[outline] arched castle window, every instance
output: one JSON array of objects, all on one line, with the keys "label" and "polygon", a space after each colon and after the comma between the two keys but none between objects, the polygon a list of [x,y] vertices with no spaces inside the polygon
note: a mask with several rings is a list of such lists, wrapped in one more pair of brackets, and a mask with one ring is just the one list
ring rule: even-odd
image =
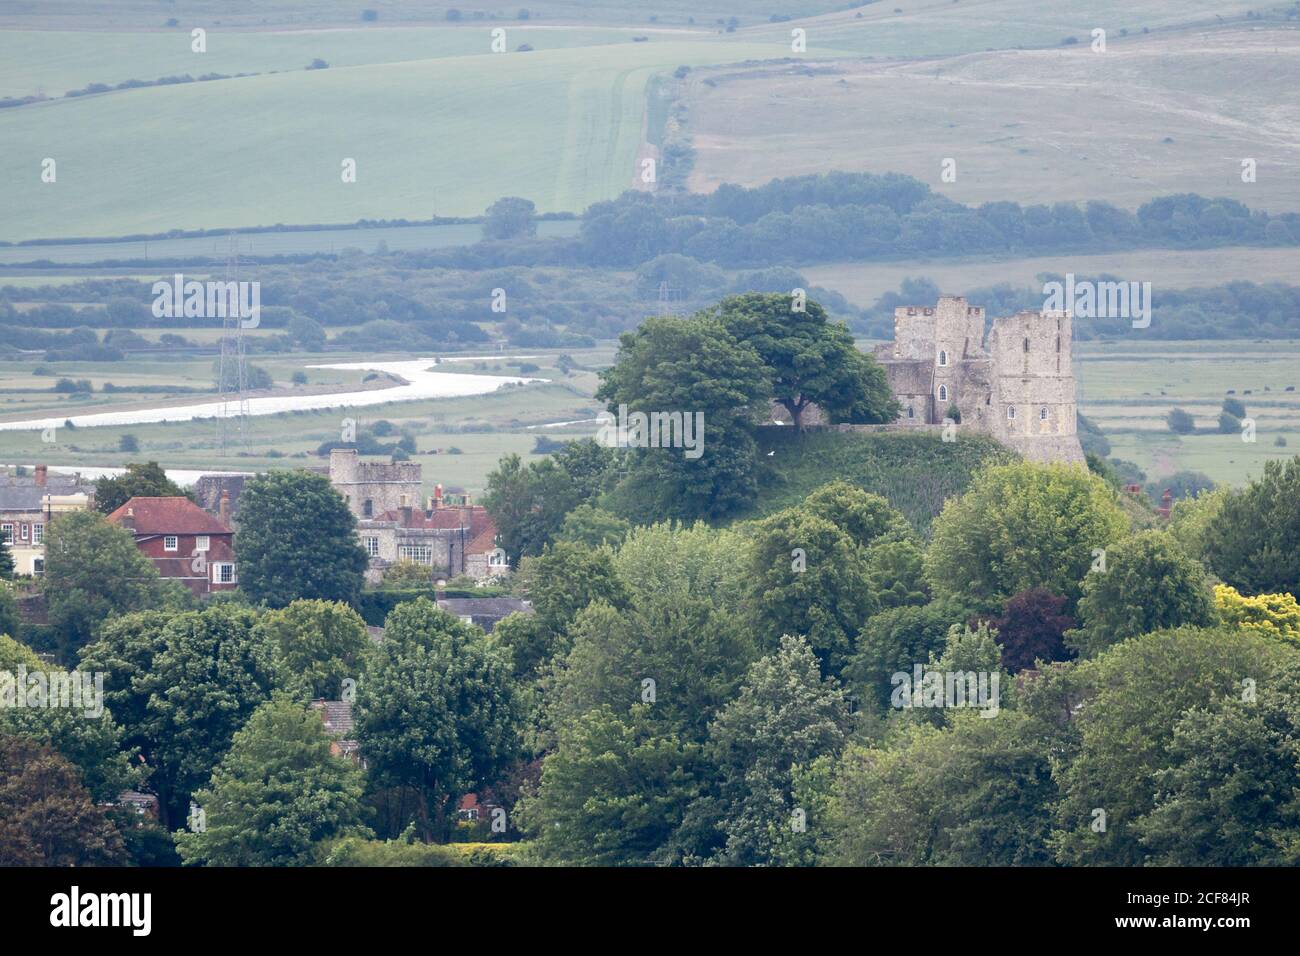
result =
[{"label": "arched castle window", "polygon": [[948,401],[948,391],[946,385],[940,385],[938,393],[938,397],[939,401]]},{"label": "arched castle window", "polygon": [[1048,418],[1048,407],[1044,406],[1040,408],[1039,416],[1041,421],[1046,421]]},{"label": "arched castle window", "polygon": [[1008,406],[1007,411],[1007,417],[1010,421],[1015,419],[1015,406]]},{"label": "arched castle window", "polygon": [[938,365],[945,368],[948,364],[948,353],[944,350],[940,350],[938,356]]},{"label": "arched castle window", "polygon": [[1030,352],[1030,341],[1027,336],[1023,341],[1023,348],[1025,352]]},{"label": "arched castle window", "polygon": [[914,418],[914,410],[913,406],[909,405],[906,410],[908,419]]},{"label": "arched castle window", "polygon": [[1059,334],[1056,338],[1056,351],[1059,353],[1061,350],[1061,340]]}]

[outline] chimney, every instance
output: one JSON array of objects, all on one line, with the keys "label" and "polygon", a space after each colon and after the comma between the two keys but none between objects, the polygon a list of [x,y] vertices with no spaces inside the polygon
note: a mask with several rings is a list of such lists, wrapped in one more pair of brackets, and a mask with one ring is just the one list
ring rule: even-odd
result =
[{"label": "chimney", "polygon": [[435,486],[433,504],[435,510],[440,509],[443,505],[443,488],[440,483]]},{"label": "chimney", "polygon": [[44,487],[47,482],[47,466],[43,464],[35,465],[35,484],[39,487]]},{"label": "chimney", "polygon": [[125,513],[120,521],[120,525],[126,529],[134,531],[135,527],[134,511],[132,507],[128,505]]},{"label": "chimney", "polygon": [[223,488],[220,495],[219,504],[219,517],[224,522],[228,522],[230,509],[230,497],[228,489]]}]

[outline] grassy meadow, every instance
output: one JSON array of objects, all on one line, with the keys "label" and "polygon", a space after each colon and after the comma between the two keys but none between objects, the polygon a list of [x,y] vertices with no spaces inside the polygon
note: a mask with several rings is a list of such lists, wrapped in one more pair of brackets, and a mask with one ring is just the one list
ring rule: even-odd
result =
[{"label": "grassy meadow", "polygon": [[[285,223],[341,223],[366,218],[426,218],[432,215],[477,215],[503,194],[531,198],[541,212],[577,210],[633,187],[642,139],[646,83],[653,74],[678,67],[774,55],[771,45],[704,39],[609,44],[589,47],[437,58],[293,72],[135,90],[47,102],[0,111],[0,207],[6,208],[0,239],[102,236]],[[57,160],[57,182],[41,182],[41,162],[46,156]],[[356,160],[356,183],[342,182],[343,159]]]},{"label": "grassy meadow", "polygon": [[[1088,29],[1079,29],[1077,45],[1035,50],[1005,49],[1011,42],[989,43],[995,52],[967,52],[951,58],[898,61],[828,60],[809,32],[808,70],[767,65],[701,71],[690,78],[688,96],[697,158],[690,187],[707,192],[723,182],[757,185],[773,178],[833,170],[909,173],[954,200],[969,204],[1005,200],[1027,203],[1102,199],[1131,209],[1157,195],[1182,192],[1231,197],[1261,209],[1300,209],[1300,102],[1292,95],[1300,69],[1300,30],[1276,25],[1265,31],[1246,27],[1119,36],[1117,25],[1136,21],[1120,17],[1096,25],[1110,27],[1106,53],[1092,52]],[[947,18],[1007,4],[945,5]],[[1242,183],[1241,160],[1256,159],[1257,181]],[[941,182],[941,163],[946,157],[956,160],[956,181]]]},{"label": "grassy meadow", "polygon": [[[1112,456],[1133,461],[1146,472],[1149,479],[1158,480],[1181,470],[1202,471],[1217,481],[1238,485],[1261,474],[1265,460],[1287,459],[1300,452],[1300,391],[1285,391],[1288,386],[1300,390],[1300,341],[1235,341],[1141,342],[1135,338],[1116,342],[1075,344],[1075,365],[1080,411],[1100,427],[1112,445]],[[1221,434],[1216,431],[1219,410],[1230,389],[1256,423],[1255,442],[1243,442],[1241,433]],[[1175,406],[1188,411],[1196,419],[1197,433],[1180,436],[1169,431],[1164,419]]]}]

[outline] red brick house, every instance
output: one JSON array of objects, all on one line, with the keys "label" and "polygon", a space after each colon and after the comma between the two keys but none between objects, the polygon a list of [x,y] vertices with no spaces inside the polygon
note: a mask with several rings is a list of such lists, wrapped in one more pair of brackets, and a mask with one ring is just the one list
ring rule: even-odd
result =
[{"label": "red brick house", "polygon": [[180,581],[198,596],[235,589],[237,582],[232,528],[184,497],[133,497],[108,516],[108,520],[132,532],[138,549],[151,559],[162,577]]}]

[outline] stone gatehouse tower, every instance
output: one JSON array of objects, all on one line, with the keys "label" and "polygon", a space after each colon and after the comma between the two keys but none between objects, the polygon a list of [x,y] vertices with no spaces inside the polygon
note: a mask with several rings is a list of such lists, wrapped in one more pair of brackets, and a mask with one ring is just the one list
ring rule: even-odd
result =
[{"label": "stone gatehouse tower", "polygon": [[329,481],[344,498],[353,514],[359,518],[376,517],[392,510],[420,507],[422,499],[422,469],[420,464],[408,462],[362,461],[354,448],[333,448],[330,454]]},{"label": "stone gatehouse tower", "polygon": [[911,306],[895,309],[894,342],[876,346],[874,353],[885,369],[890,385],[903,410],[896,425],[920,428],[942,424],[954,409],[961,428],[989,434],[1033,461],[1083,463],[1085,459],[1076,432],[1075,383],[1072,370],[1072,318],[1069,312],[1024,312],[994,320],[986,331],[985,309],[970,306],[964,297],[942,296],[934,308]]}]

